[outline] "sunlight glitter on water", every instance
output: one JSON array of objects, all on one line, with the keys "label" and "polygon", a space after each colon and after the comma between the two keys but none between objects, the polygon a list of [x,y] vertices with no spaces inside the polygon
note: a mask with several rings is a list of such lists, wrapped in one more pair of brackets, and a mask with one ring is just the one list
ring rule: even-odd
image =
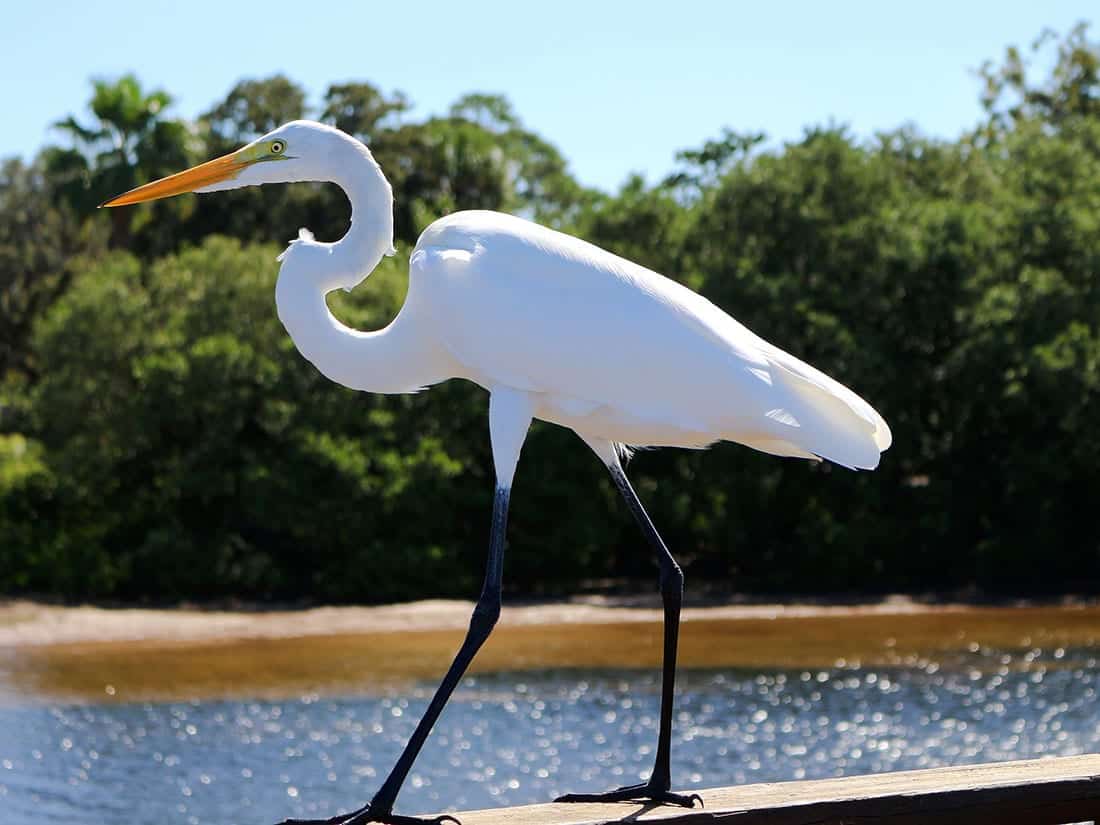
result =
[{"label": "sunlight glitter on water", "polygon": [[[276,822],[289,815],[328,816],[366,801],[384,777],[426,705],[433,686],[423,685],[412,691],[371,697],[303,698],[286,701],[223,701],[0,708],[0,801],[6,825],[27,825],[44,821],[214,824]],[[910,668],[685,671],[680,675],[674,746],[674,783],[682,788],[840,775],[1100,751],[1100,717],[1095,649],[1010,651],[983,649]],[[399,799],[398,809],[410,813],[545,801],[562,792],[603,789],[644,778],[651,766],[657,730],[659,682],[651,671],[582,670],[492,674],[466,679],[436,728]]]}]

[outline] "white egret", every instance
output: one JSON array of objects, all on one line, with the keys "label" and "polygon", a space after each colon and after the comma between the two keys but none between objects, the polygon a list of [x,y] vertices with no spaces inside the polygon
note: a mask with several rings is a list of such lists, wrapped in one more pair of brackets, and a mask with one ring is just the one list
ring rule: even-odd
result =
[{"label": "white egret", "polygon": [[411,255],[408,295],[397,317],[381,331],[363,332],[347,328],[328,311],[326,293],[359,285],[394,247],[392,189],[366,146],[339,130],[312,121],[294,121],[223,157],[132,190],[103,205],[120,206],[191,191],[208,192],[269,183],[307,181],[333,182],[343,188],[352,206],[351,228],[338,242],[319,242],[305,229],[283,254],[276,289],[277,313],[301,354],[332,380],[353,389],[379,393],[411,393],[453,377],[469,379],[489,391],[489,427],[496,482],[486,575],[464,642],[399,760],[368,805],[327,821],[332,825],[422,822],[392,813],[397,794],[440,712],[499,617],[508,501],[521,448],[533,417],[573,429],[603,461],[658,558],[664,614],[663,688],[655,766],[648,782],[602,794],[570,794],[562,801],[643,800],[692,806],[693,798],[670,791],[670,750],[674,677],[683,576],[626,478],[621,461],[631,446],[703,447],[719,440],[734,441],[774,455],[828,460],[852,468],[874,469],[892,437],[882,417],[853,391],[752,333],[711,302],[672,280],[576,238],[516,217],[488,211],[459,212],[434,222],[421,235]]}]

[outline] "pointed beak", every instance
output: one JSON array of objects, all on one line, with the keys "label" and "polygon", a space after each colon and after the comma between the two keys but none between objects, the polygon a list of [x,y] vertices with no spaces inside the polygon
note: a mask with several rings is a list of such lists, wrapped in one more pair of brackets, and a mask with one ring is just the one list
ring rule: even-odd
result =
[{"label": "pointed beak", "polygon": [[122,206],[163,198],[193,191],[234,177],[250,162],[237,151],[199,165],[185,171],[174,174],[138,187],[101,204],[99,208]]}]

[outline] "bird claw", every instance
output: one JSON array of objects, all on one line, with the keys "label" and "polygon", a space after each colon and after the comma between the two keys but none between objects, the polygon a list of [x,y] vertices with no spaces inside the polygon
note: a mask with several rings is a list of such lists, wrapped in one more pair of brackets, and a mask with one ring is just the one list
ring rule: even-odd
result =
[{"label": "bird claw", "polygon": [[[370,819],[365,819],[361,822],[373,822],[384,823],[384,825],[443,825],[448,822],[452,823],[455,825],[461,825],[460,821],[452,815],[446,814],[428,818],[409,816],[404,816],[389,814]],[[360,825],[356,822],[348,825]]]},{"label": "bird claw", "polygon": [[605,793],[577,794],[567,794],[557,798],[555,802],[571,803],[576,802],[602,803],[623,802],[651,803],[674,805],[692,809],[697,800],[702,808],[704,804],[702,797],[696,793],[686,795],[673,793],[645,784],[622,787]]},{"label": "bird claw", "polygon": [[444,814],[434,817],[420,817],[397,815],[389,812],[383,813],[372,813],[369,806],[360,810],[320,820],[286,819],[279,825],[365,825],[369,823],[380,823],[384,825],[444,825],[449,822],[455,825],[461,825],[460,820],[449,814]]}]

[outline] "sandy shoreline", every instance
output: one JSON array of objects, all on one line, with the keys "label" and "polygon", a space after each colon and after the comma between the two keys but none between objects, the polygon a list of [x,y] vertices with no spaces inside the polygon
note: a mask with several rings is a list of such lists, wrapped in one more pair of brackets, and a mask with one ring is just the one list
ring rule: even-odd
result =
[{"label": "sandy shoreline", "polygon": [[[201,698],[268,697],[377,693],[437,682],[461,641],[472,607],[470,602],[437,600],[385,606],[268,610],[145,609],[47,605],[28,601],[0,602],[0,703],[167,701]],[[715,605],[686,607],[677,660],[681,668],[822,669],[865,666],[938,667],[945,661],[966,661],[978,651],[1009,651],[1025,667],[1044,649],[1058,667],[1094,667],[1091,651],[1100,650],[1100,607],[1094,604],[1002,605],[927,604],[897,597],[867,604]],[[662,612],[653,599],[586,599],[506,606],[497,629],[473,662],[470,674],[578,669],[656,669],[662,660]]]},{"label": "sandy shoreline", "polygon": [[[474,604],[456,599],[432,599],[404,604],[369,606],[316,607],[290,610],[212,610],[192,608],[110,608],[91,606],[59,606],[27,601],[0,602],[0,648],[20,648],[100,642],[209,642],[248,639],[281,639],[421,630],[464,630]],[[956,613],[979,608],[958,604],[925,605],[899,595],[875,603],[851,605],[783,604],[733,604],[684,607],[682,620],[758,620],[852,616],[885,616]],[[642,623],[659,623],[662,614],[659,605],[639,606],[636,599],[588,597],[559,602],[505,606],[500,625],[513,627]]]},{"label": "sandy shoreline", "polygon": [[[395,605],[322,607],[298,610],[216,611],[190,608],[162,609],[59,606],[21,600],[0,601],[0,647],[18,648],[103,642],[186,642],[195,643],[255,639],[284,639],[351,634],[465,629],[474,603],[461,600],[428,600]],[[854,616],[886,616],[969,611],[977,608],[955,604],[924,605],[903,597],[893,597],[882,601],[859,605],[775,604],[754,605],[734,604],[684,608],[684,622],[704,620],[759,620]],[[660,622],[662,613],[658,606],[637,606],[637,600],[621,600],[593,597],[546,603],[504,606],[500,625],[513,627],[646,622]]]}]

